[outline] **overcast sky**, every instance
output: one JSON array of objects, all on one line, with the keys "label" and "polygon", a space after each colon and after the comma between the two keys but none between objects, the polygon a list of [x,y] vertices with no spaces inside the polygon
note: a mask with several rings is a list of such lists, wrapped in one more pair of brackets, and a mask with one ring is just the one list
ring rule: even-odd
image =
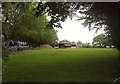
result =
[{"label": "overcast sky", "polygon": [[88,43],[88,42],[92,43],[93,39],[93,37],[94,37],[102,33],[104,33],[104,30],[102,29],[97,32],[99,33],[95,33],[95,30],[93,30],[89,31],[88,28],[84,28],[82,24],[80,23],[83,23],[79,21],[75,21],[75,18],[72,20],[67,19],[66,21],[61,23],[62,27],[62,29],[60,28],[55,28],[58,32],[57,33],[59,40],[60,41],[65,39],[70,41],[74,41],[75,42],[80,41],[84,43]]}]

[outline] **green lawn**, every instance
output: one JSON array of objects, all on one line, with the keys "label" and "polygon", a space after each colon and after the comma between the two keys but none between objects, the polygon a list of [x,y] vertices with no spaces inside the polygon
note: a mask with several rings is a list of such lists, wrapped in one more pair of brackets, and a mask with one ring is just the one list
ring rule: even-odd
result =
[{"label": "green lawn", "polygon": [[79,49],[49,49],[33,50],[21,51],[14,54],[11,54],[10,57],[9,61],[6,63],[5,68],[3,71],[3,82],[112,82],[116,77],[118,72],[117,71],[118,60],[117,59],[117,51],[113,49],[109,49],[101,48],[100,49],[94,48],[83,48]]}]

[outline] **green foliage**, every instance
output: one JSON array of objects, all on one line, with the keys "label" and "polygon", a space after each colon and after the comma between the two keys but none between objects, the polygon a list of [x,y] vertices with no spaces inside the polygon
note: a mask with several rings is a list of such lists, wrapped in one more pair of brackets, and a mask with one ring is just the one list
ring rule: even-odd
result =
[{"label": "green foliage", "polygon": [[[96,29],[96,31],[97,31],[102,28],[104,27],[106,32],[108,33],[111,38],[112,36],[112,41],[114,45],[115,45],[118,50],[120,50],[120,41],[119,43],[120,36],[119,19],[119,9],[120,7],[119,2],[111,3],[104,3],[98,2],[90,3],[92,2],[82,3],[84,2],[80,3],[76,2],[77,3],[73,2],[61,2],[63,3],[55,2],[48,2],[44,3],[40,2],[38,6],[34,9],[38,10],[36,12],[36,16],[39,16],[44,10],[50,17],[51,15],[51,21],[49,23],[49,27],[50,25],[52,29],[55,24],[55,23],[59,23],[60,21],[65,21],[66,18],[69,17],[72,19],[73,16],[75,16],[75,12],[78,10],[83,16],[84,17],[78,16],[78,20],[83,20],[84,18],[84,22],[83,24],[84,26],[89,28],[89,30]],[[57,26],[58,28],[62,26],[59,24]]]},{"label": "green foliage", "polygon": [[24,41],[28,42],[30,45],[37,46],[45,43],[48,44],[52,44],[50,45],[54,44],[54,43],[57,39],[56,31],[53,29],[46,29],[47,24],[48,26],[48,21],[45,14],[43,12],[37,19],[34,15],[35,13],[36,12],[32,10],[38,5],[38,3],[18,2],[19,3],[15,2],[17,3],[3,3],[3,13],[4,17],[3,22],[3,33],[7,38],[8,39]]},{"label": "green foliage", "polygon": [[111,37],[112,37],[112,41],[115,47],[119,50],[120,50],[120,35],[119,20],[119,14],[120,16],[119,9],[120,7],[119,2],[109,3],[100,3],[97,2],[93,3],[86,3],[85,2],[86,6],[85,8],[84,5],[82,10],[80,10],[80,14],[81,12],[84,16],[79,18],[79,20],[83,20],[84,18],[84,23],[82,24],[86,27],[89,27],[90,30],[96,29],[96,31],[97,31],[102,28],[104,27],[106,32],[110,38]]},{"label": "green foliage", "polygon": [[90,48],[93,47],[89,44],[91,43],[83,43],[80,41],[78,41],[77,44],[81,46],[83,48]]},{"label": "green foliage", "polygon": [[[2,2],[2,7],[3,13],[2,11],[3,16],[2,21],[2,32],[5,37],[5,41],[4,42],[8,43],[10,39],[11,40],[18,41],[18,40],[20,41],[24,41],[28,43],[28,44],[37,47],[35,46],[40,46],[42,44],[48,44],[52,45],[56,42],[57,38],[56,31],[53,29],[46,29],[46,27],[48,23],[48,21],[45,14],[43,12],[37,19],[34,15],[35,13],[36,12],[32,10],[39,4],[37,3],[20,2],[4,2],[3,4]],[[8,55],[9,53],[7,47],[8,49],[8,45],[7,45],[2,48],[2,56],[4,57],[2,57],[6,62],[8,59]]]},{"label": "green foliage", "polygon": [[85,48],[91,48],[92,46],[91,47],[90,43],[82,43],[82,47]]},{"label": "green foliage", "polygon": [[111,38],[105,35],[105,34],[101,34],[93,38],[93,46],[95,47],[99,46],[97,47],[100,47],[112,46]]},{"label": "green foliage", "polygon": [[78,8],[79,10],[80,5],[84,3],[79,3],[73,2],[75,3],[71,2],[46,2],[44,3],[40,2],[36,8],[33,10],[36,10],[36,14],[35,14],[37,17],[41,15],[42,12],[45,12],[49,17],[50,15],[51,19],[48,25],[49,28],[57,27],[58,28],[62,28],[61,23],[60,25],[61,20],[63,23],[67,18],[68,16],[71,20],[73,17],[74,15],[75,17],[75,12],[76,12]]}]

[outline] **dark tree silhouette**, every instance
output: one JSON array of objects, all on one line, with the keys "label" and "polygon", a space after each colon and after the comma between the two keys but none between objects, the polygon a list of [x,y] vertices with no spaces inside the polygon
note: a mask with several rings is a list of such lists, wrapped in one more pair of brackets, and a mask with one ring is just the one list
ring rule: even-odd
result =
[{"label": "dark tree silhouette", "polygon": [[[85,21],[83,25],[85,26],[89,26],[90,31],[92,29],[97,29],[97,30],[103,27],[104,26],[106,31],[108,34],[109,35],[112,37],[113,44],[115,45],[118,50],[120,50],[120,31],[119,24],[120,26],[119,19],[120,19],[119,16],[120,8],[119,10],[120,6],[119,3],[115,2],[117,3],[113,2],[115,3],[111,2],[113,3],[108,2],[110,3],[92,3],[91,6],[89,6],[88,10],[81,12],[81,11],[80,9],[80,13],[82,13],[86,15],[83,17],[78,18],[81,19],[85,19]],[[93,27],[91,26],[94,25]]]},{"label": "dark tree silhouette", "polygon": [[51,19],[48,26],[52,27],[51,28],[55,27],[62,28],[61,23],[60,25],[60,21],[64,22],[67,17],[70,17],[72,19],[74,15],[74,12],[78,10],[76,9],[80,9],[79,8],[82,3],[78,3],[74,2],[75,3],[65,2],[67,3],[63,2],[48,2],[44,3],[40,2],[38,5],[33,11],[36,11],[36,14],[35,14],[37,18],[39,16],[44,12],[48,14],[48,16],[51,16]]},{"label": "dark tree silhouette", "polygon": [[[78,20],[82,20],[85,19],[84,26],[88,26],[90,30],[93,29],[94,29],[98,30],[104,26],[106,31],[107,33],[108,31],[108,35],[112,37],[112,39],[113,43],[118,50],[120,50],[120,30],[119,25],[120,27],[119,20],[120,22],[119,17],[119,11],[120,9],[119,2],[105,2],[97,3],[99,2],[89,3],[90,2],[86,3],[81,3],[73,2],[75,3],[71,2],[72,3],[68,2],[67,3],[65,2],[62,3],[58,2],[51,2],[53,3],[49,2],[43,3],[42,2],[40,3],[39,4],[36,9],[33,10],[36,10],[36,16],[38,16],[43,12],[49,13],[47,14],[52,17],[51,18],[51,19],[48,26],[52,26],[50,28],[56,27],[61,28],[61,26],[59,22],[61,21],[65,21],[65,19],[69,16],[71,19],[74,16],[76,11],[79,10],[79,14],[80,13],[84,15],[83,17],[78,17]],[[92,26],[93,24],[94,26],[94,27]]]}]

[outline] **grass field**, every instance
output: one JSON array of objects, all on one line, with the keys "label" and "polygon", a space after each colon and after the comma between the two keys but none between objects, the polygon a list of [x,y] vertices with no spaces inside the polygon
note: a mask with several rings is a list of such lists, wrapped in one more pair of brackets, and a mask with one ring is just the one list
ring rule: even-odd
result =
[{"label": "grass field", "polygon": [[103,48],[99,49],[95,48],[83,48],[79,49],[48,49],[34,50],[30,50],[18,52],[14,54],[11,54],[10,57],[9,61],[6,63],[5,68],[3,71],[3,82],[113,82],[113,81],[116,77],[118,73],[117,68],[118,63],[117,56],[117,51],[113,49],[107,49]]}]

